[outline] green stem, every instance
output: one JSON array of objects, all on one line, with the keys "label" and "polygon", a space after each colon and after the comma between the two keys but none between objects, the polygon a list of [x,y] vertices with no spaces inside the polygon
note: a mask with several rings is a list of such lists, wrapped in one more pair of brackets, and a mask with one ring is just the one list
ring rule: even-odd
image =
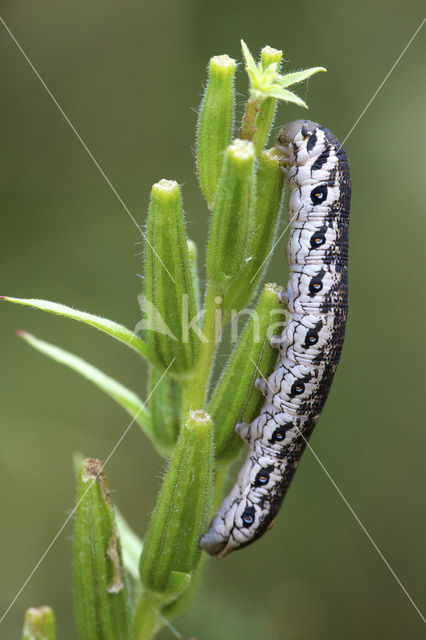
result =
[{"label": "green stem", "polygon": [[257,129],[254,123],[259,110],[260,101],[252,97],[246,103],[245,111],[242,122],[242,125],[239,131],[239,138],[246,140],[252,140],[255,134]]},{"label": "green stem", "polygon": [[151,640],[154,636],[159,613],[158,608],[149,596],[145,593],[141,597],[137,606],[135,617],[135,640]]},{"label": "green stem", "polygon": [[201,344],[197,361],[189,377],[183,384],[182,416],[184,419],[189,411],[202,410],[205,404],[211,372],[214,360],[217,345],[220,335],[220,327],[223,317],[223,312],[217,305],[215,300],[219,293],[213,285],[209,283],[207,289],[202,329],[203,338]]}]

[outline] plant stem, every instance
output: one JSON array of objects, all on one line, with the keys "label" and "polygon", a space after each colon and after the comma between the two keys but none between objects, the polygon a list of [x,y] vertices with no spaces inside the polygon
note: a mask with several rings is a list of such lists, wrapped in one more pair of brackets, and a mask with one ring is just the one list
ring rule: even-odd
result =
[{"label": "plant stem", "polygon": [[183,420],[189,411],[202,410],[205,404],[211,372],[215,355],[217,343],[220,337],[221,324],[223,317],[223,312],[217,305],[215,300],[219,293],[213,285],[209,283],[207,289],[202,329],[203,338],[201,344],[197,361],[189,377],[183,384],[183,391],[182,414]]},{"label": "plant stem", "polygon": [[243,115],[242,125],[239,131],[239,138],[246,140],[252,140],[257,129],[254,124],[257,115],[259,110],[260,102],[258,99],[251,97],[246,104],[244,116]]},{"label": "plant stem", "polygon": [[158,609],[148,594],[143,594],[138,602],[135,618],[135,640],[150,640],[153,638],[155,629],[157,624],[158,614]]}]

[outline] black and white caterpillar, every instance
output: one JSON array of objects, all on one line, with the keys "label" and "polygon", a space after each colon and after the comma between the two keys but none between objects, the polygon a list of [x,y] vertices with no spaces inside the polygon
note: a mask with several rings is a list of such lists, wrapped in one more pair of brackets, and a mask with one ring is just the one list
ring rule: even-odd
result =
[{"label": "black and white caterpillar", "polygon": [[289,266],[289,283],[281,301],[287,304],[289,319],[280,336],[274,336],[271,343],[281,351],[276,369],[267,379],[259,379],[255,384],[267,398],[259,416],[250,424],[239,423],[235,430],[249,444],[249,452],[235,485],[223,502],[201,542],[201,547],[210,554],[220,557],[257,539],[272,525],[328,394],[343,346],[348,306],[348,280],[347,276],[349,211],[351,194],[349,167],[346,155],[338,140],[329,130],[311,121],[299,120],[286,125],[279,133],[276,146],[288,170],[284,168],[290,188],[289,209],[290,230],[287,251]]}]

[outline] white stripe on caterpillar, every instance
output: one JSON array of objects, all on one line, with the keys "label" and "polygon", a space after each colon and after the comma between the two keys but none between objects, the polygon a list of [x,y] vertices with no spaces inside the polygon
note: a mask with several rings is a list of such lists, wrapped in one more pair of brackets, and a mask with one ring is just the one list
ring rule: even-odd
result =
[{"label": "white stripe on caterpillar", "polygon": [[272,524],[327,397],[340,356],[344,338],[348,304],[347,260],[348,248],[348,229],[351,188],[347,157],[338,140],[325,128],[311,121],[299,120],[286,125],[279,133],[276,146],[289,168],[284,170],[290,187],[289,210],[290,231],[287,252],[289,267],[289,281],[283,299],[288,306],[289,320],[278,340],[276,335],[271,343],[281,350],[275,371],[266,379],[259,379],[256,385],[265,396],[266,401],[258,417],[250,424],[237,424],[236,431],[249,444],[249,452],[234,487],[223,502],[201,542],[201,547],[210,554],[220,557],[250,543],[262,535]]}]

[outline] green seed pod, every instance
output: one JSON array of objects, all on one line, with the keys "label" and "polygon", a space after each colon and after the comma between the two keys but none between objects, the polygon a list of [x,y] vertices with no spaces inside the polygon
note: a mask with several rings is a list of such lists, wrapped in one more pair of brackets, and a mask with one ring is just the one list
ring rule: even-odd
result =
[{"label": "green seed pod", "polygon": [[207,253],[207,273],[218,294],[224,294],[236,280],[243,270],[250,255],[251,244],[254,222],[255,184],[255,158],[254,147],[251,142],[237,139],[227,148],[221,174],[212,215]]},{"label": "green seed pod", "polygon": [[[255,127],[256,131],[253,138],[257,155],[259,155],[266,143],[269,136],[270,130],[274,120],[276,110],[277,100],[272,97],[268,97],[260,105],[255,121]],[[261,50],[261,66],[265,69],[273,63],[276,63],[278,73],[282,58],[283,52],[267,46]]]},{"label": "green seed pod", "polygon": [[74,543],[74,602],[76,623],[80,637],[86,640],[115,640],[119,638],[125,640],[132,638],[132,633],[127,595],[127,587],[122,567],[121,550],[114,519],[113,507],[110,500],[105,477],[102,471],[102,463],[95,459],[86,459],[82,464],[78,482]]},{"label": "green seed pod", "polygon": [[23,631],[22,640],[56,640],[56,630],[55,617],[52,609],[46,605],[41,607],[34,607],[30,608],[26,611]]},{"label": "green seed pod", "polygon": [[261,152],[258,163],[256,190],[255,222],[251,245],[250,258],[239,278],[232,288],[225,300],[224,310],[227,318],[232,309],[240,312],[253,297],[268,265],[273,248],[281,216],[284,191],[284,180],[280,165],[280,159],[276,149],[272,148]]},{"label": "green seed pod", "polygon": [[236,61],[227,55],[212,57],[209,64],[209,75],[207,87],[200,109],[197,134],[197,162],[198,176],[201,189],[210,209],[215,199],[216,190],[221,173],[224,152],[231,140],[234,120],[234,77],[236,66]]},{"label": "green seed pod", "polygon": [[149,408],[151,416],[151,426],[152,436],[159,451],[164,455],[168,457],[170,456],[176,443],[179,431],[180,421],[181,391],[181,385],[175,380],[162,374],[152,367],[150,367],[148,388],[149,404]]},{"label": "green seed pod", "polygon": [[162,605],[171,602],[181,594],[189,584],[192,576],[197,566],[200,554],[199,540],[207,525],[209,519],[213,484],[213,447],[212,424],[210,416],[201,410],[190,413],[188,418],[182,429],[159,495],[144,542],[140,566],[141,580],[146,591]]},{"label": "green seed pod", "polygon": [[271,372],[277,357],[277,350],[270,346],[271,329],[274,324],[274,332],[278,332],[277,324],[284,321],[284,308],[278,300],[279,286],[272,284],[266,284],[258,304],[251,316],[236,347],[231,355],[222,375],[217,384],[209,403],[208,410],[213,420],[215,427],[216,460],[222,462],[233,458],[239,450],[242,443],[241,438],[235,433],[234,428],[237,422],[252,422],[264,401],[262,393],[253,387],[254,381],[261,375],[266,376]]},{"label": "green seed pod", "polygon": [[[210,555],[203,553],[200,558],[195,575],[192,578],[189,587],[175,600],[171,603],[161,608],[161,615],[163,620],[173,621],[183,615],[192,601],[195,595],[208,563],[211,559]],[[212,518],[221,504],[228,474],[228,470],[227,466],[223,465],[215,470],[215,478],[213,499],[211,509],[211,516]]]},{"label": "green seed pod", "polygon": [[144,275],[144,294],[142,303],[146,317],[144,321],[147,342],[155,350],[165,367],[170,367],[169,372],[179,377],[188,372],[193,366],[199,346],[199,337],[193,329],[187,330],[189,324],[196,314],[196,299],[194,288],[179,187],[175,181],[162,180],[152,186],[151,199],[147,218]]}]

